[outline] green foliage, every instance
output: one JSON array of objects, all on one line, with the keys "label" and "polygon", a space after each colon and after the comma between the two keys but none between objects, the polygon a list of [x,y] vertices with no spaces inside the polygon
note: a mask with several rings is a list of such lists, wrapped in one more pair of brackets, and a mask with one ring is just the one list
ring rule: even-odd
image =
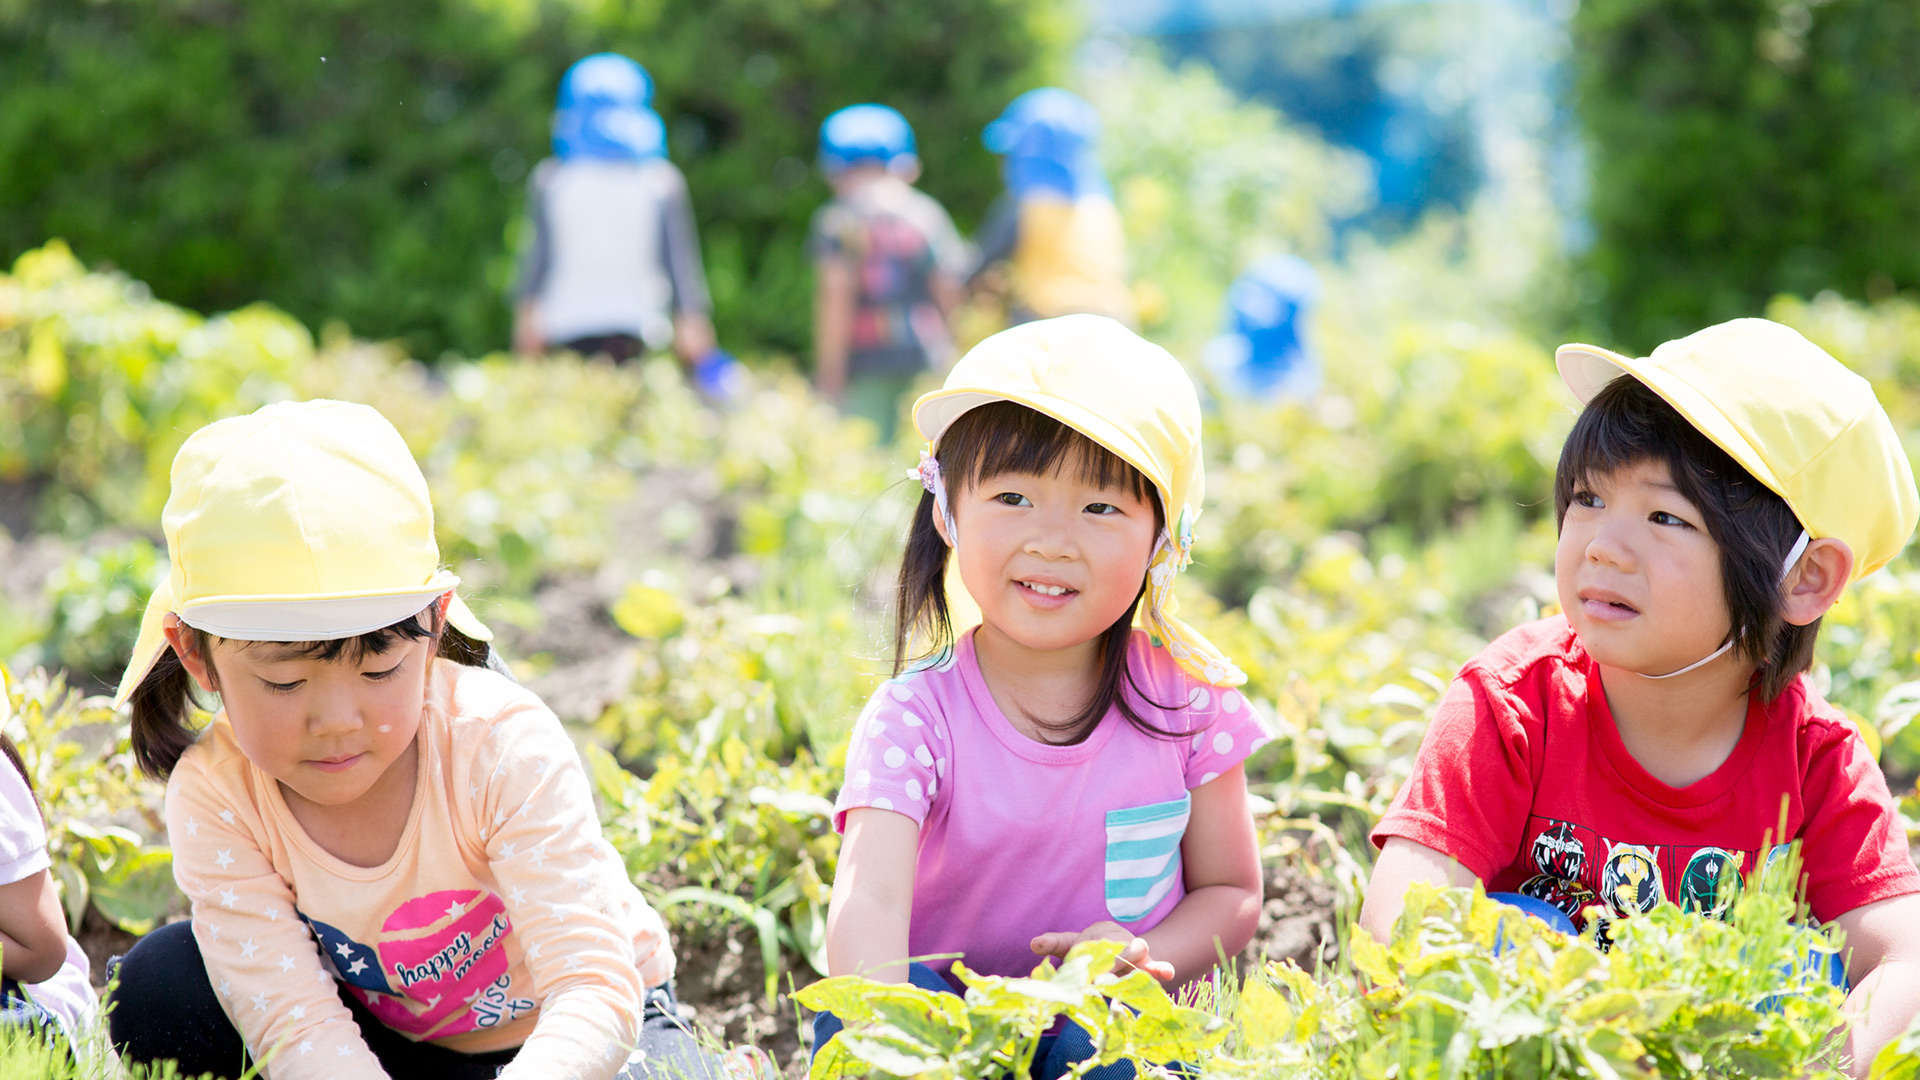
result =
[{"label": "green foliage", "polygon": [[718,709],[654,758],[651,778],[643,783],[603,749],[589,748],[588,759],[602,807],[602,828],[636,880],[652,886],[654,904],[681,926],[729,915],[751,925],[759,939],[767,999],[772,1002],[785,953],[804,961],[815,971],[825,971],[825,914],[838,848],[830,823],[838,772],[817,765],[803,749],[790,764],[773,760],[734,735],[722,734],[726,714]]},{"label": "green foliage", "polygon": [[121,265],[166,297],[202,310],[227,310],[263,298],[314,325],[341,319],[372,338],[402,338],[414,355],[477,354],[505,343],[507,308],[500,294],[512,273],[508,223],[519,215],[528,168],[543,156],[558,77],[579,56],[606,48],[628,52],[652,71],[674,158],[688,171],[722,329],[732,343],[797,349],[805,339],[807,272],[801,252],[805,225],[826,191],[810,174],[816,126],[831,109],[863,100],[888,100],[918,126],[931,191],[976,215],[997,187],[994,161],[977,147],[978,130],[1016,93],[1055,75],[1071,32],[1065,3],[962,0],[907,5],[668,0],[626,6],[574,0],[445,0],[404,6],[361,0],[224,5],[200,0],[74,5],[52,0],[16,0],[0,7],[0,100],[0,257],[9,258],[60,234],[91,260]]},{"label": "green foliage", "polygon": [[77,933],[89,903],[114,924],[137,934],[151,929],[177,903],[169,848],[151,840],[164,834],[156,791],[140,782],[131,752],[127,720],[116,716],[105,698],[85,698],[42,670],[17,680],[0,664],[4,698],[0,703],[0,726],[19,749],[48,825],[48,849],[71,927]]},{"label": "green foliage", "polygon": [[1827,1036],[1839,1022],[1843,993],[1810,973],[1797,978],[1784,974],[1809,968],[1809,949],[1824,957],[1839,947],[1794,926],[1795,908],[1784,873],[1771,885],[1748,890],[1734,900],[1726,921],[1682,912],[1671,904],[1611,926],[1615,947],[1603,954],[1588,936],[1570,941],[1474,892],[1414,887],[1389,945],[1355,932],[1352,959],[1369,985],[1355,1034],[1361,1074],[1374,1074],[1394,1062],[1450,1067],[1478,1075],[1686,1076],[1784,1076],[1832,1067],[1835,1048]]},{"label": "green foliage", "polygon": [[1618,347],[1640,350],[1726,318],[1753,314],[1778,293],[1810,295],[1830,287],[1854,296],[1875,296],[1920,283],[1920,128],[1911,108],[1920,77],[1910,59],[1920,44],[1920,13],[1912,5],[1846,1],[1587,0],[1573,18],[1577,96],[1592,165],[1591,214],[1597,237],[1589,262],[1603,291],[1600,309]]},{"label": "green foliage", "polygon": [[129,642],[136,637],[148,594],[164,569],[164,555],[145,539],[136,539],[103,550],[74,557],[48,583],[47,591],[52,601],[51,621],[40,649],[48,661],[70,672],[105,679],[116,678]]},{"label": "green foliage", "polygon": [[1115,187],[1143,306],[1143,319],[1165,340],[1190,350],[1218,331],[1221,299],[1230,283],[1257,257],[1281,251],[1320,261],[1332,253],[1332,223],[1365,209],[1372,200],[1371,179],[1364,157],[1335,149],[1292,127],[1272,109],[1239,101],[1199,64],[1174,72],[1138,55],[1095,70],[1087,90],[1104,115],[1102,158]]},{"label": "green foliage", "polygon": [[981,976],[957,961],[952,970],[967,988],[963,997],[848,975],[825,979],[800,991],[795,1000],[809,1009],[834,1012],[847,1026],[815,1059],[809,1075],[825,1080],[857,1076],[950,1078],[956,1079],[1028,1074],[1041,1036],[1061,1014],[1083,1027],[1092,1039],[1095,1054],[1082,1067],[1093,1068],[1125,1059],[1158,1064],[1199,1061],[1226,1035],[1224,1023],[1205,1012],[1175,1003],[1152,977],[1137,969],[1122,975],[1112,973],[1123,943],[1089,942],[1075,946],[1058,965],[1048,957],[1027,977]]},{"label": "green foliage", "polygon": [[[167,1061],[150,1066],[135,1065],[117,1059],[112,1054],[107,1032],[104,1024],[84,1034],[71,1054],[65,1039],[46,1040],[29,1030],[12,1026],[0,1027],[0,1075],[13,1080],[201,1080],[211,1074],[194,1077],[184,1076],[173,1062]],[[238,1080],[254,1080],[259,1074],[256,1068],[248,1068]]]},{"label": "green foliage", "polygon": [[212,320],[153,300],[145,286],[114,273],[88,273],[63,243],[55,241],[19,257],[10,275],[0,275],[0,478],[54,484],[41,510],[67,519],[56,523],[79,531],[106,522],[138,522],[145,528],[158,518],[173,453],[186,434],[214,418],[243,412],[290,394],[286,381],[312,357],[312,341],[304,327],[274,310],[257,305]]}]

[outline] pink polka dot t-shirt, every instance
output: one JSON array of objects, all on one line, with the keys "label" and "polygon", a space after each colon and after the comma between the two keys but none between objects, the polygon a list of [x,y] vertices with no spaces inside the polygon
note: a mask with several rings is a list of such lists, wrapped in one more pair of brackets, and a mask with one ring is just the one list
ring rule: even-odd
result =
[{"label": "pink polka dot t-shirt", "polygon": [[905,814],[921,826],[909,942],[912,957],[961,952],[969,969],[986,974],[1025,975],[1038,961],[1028,944],[1038,933],[1082,930],[1099,921],[1114,920],[1140,934],[1158,924],[1185,896],[1179,849],[1191,810],[1191,791],[1237,765],[1271,737],[1240,692],[1206,685],[1187,674],[1142,631],[1135,631],[1128,646],[1128,667],[1147,701],[1135,702],[1148,722],[1182,737],[1158,739],[1135,728],[1114,708],[1084,741],[1070,746],[1045,745],[1021,734],[999,710],[982,678],[969,632],[939,662],[881,685],[857,721],[848,751],[847,777],[836,803],[835,826],[843,830],[848,810],[870,806]]}]

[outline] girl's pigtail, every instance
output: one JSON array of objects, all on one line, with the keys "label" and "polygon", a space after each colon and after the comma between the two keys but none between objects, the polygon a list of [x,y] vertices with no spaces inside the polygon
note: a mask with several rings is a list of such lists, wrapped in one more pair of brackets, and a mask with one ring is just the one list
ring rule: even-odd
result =
[{"label": "girl's pigtail", "polygon": [[164,651],[129,699],[131,710],[131,743],[136,761],[142,771],[152,778],[165,781],[186,750],[197,738],[198,732],[189,722],[196,702],[192,677],[170,647]]},{"label": "girl's pigtail", "polygon": [[[894,640],[894,676],[898,676],[910,663],[936,654],[951,644],[953,632],[945,585],[949,548],[934,526],[935,498],[931,492],[923,492],[910,526],[897,586]],[[926,651],[910,654],[916,645],[924,645]]]},{"label": "girl's pigtail", "polygon": [[451,660],[464,666],[479,667],[492,667],[491,658],[493,654],[488,643],[471,638],[450,624],[444,626],[440,633],[436,654],[440,658]]}]

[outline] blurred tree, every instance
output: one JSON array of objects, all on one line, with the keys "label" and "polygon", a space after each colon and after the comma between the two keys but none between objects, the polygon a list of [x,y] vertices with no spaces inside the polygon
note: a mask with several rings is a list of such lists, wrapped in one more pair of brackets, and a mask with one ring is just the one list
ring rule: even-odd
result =
[{"label": "blurred tree", "polygon": [[816,124],[836,106],[875,98],[896,105],[920,128],[929,189],[970,220],[996,187],[993,159],[977,147],[978,131],[1014,94],[1056,74],[1071,34],[1067,0],[935,0],[912,4],[802,0],[434,0],[404,5],[365,0],[289,0],[263,5],[212,0],[0,0],[0,261],[62,235],[86,261],[119,264],[169,300],[210,311],[267,299],[314,326],[338,318],[364,336],[401,339],[416,356],[504,347],[513,237],[527,171],[544,153],[557,78],[578,56],[607,47],[634,56],[654,73],[672,155],[689,175],[722,328],[731,345],[797,350],[805,340],[808,280],[801,249],[808,215],[826,193],[811,169]]},{"label": "blurred tree", "polygon": [[1621,346],[1639,350],[1724,318],[1760,314],[1771,296],[1833,289],[1858,298],[1920,286],[1920,65],[1920,5],[1863,0],[1583,0],[1573,21],[1579,106],[1589,143],[1595,245],[1589,256],[1601,318]]}]

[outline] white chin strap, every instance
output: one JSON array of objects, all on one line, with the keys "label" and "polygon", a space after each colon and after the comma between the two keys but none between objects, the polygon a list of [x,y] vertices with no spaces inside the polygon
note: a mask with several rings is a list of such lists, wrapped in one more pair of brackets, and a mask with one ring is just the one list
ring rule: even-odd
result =
[{"label": "white chin strap", "polygon": [[[1659,675],[1647,675],[1641,672],[1641,677],[1655,680],[1672,678],[1689,673],[1725,655],[1733,647],[1734,641],[1730,638],[1715,651],[1699,660],[1675,671]],[[1811,537],[1804,528],[1783,562],[1779,581],[1784,582],[1809,545]]]}]

